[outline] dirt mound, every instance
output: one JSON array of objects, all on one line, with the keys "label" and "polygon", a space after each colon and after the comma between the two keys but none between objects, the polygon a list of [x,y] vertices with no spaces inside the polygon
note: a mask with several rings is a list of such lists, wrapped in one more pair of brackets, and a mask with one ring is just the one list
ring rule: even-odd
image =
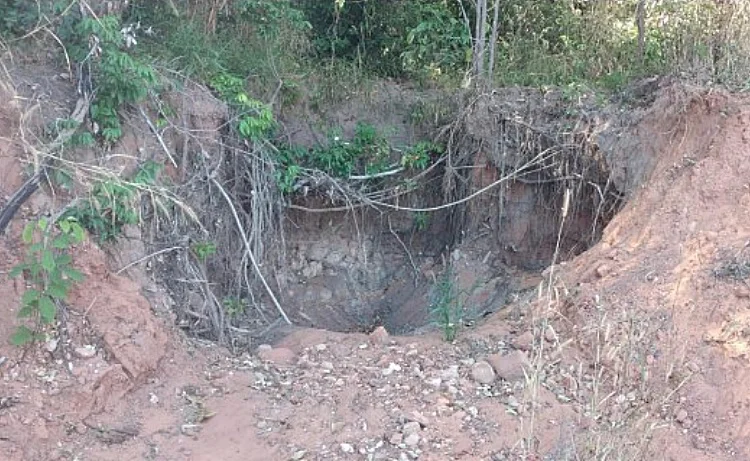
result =
[{"label": "dirt mound", "polygon": [[[652,108],[636,126],[629,141],[620,141],[621,146],[639,146],[634,155],[647,159],[654,167],[625,208],[608,225],[600,244],[570,263],[564,271],[565,288],[572,293],[561,313],[582,350],[596,348],[597,355],[581,359],[597,365],[596,371],[625,394],[635,393],[638,404],[628,402],[631,408],[640,407],[666,424],[668,433],[684,433],[685,446],[695,450],[688,459],[750,459],[750,446],[747,441],[747,325],[748,291],[744,269],[748,256],[750,198],[747,150],[750,115],[749,101],[718,91],[707,91],[676,86],[662,92]],[[685,458],[681,447],[666,450],[665,459]],[[607,406],[618,407],[610,401]]]}]

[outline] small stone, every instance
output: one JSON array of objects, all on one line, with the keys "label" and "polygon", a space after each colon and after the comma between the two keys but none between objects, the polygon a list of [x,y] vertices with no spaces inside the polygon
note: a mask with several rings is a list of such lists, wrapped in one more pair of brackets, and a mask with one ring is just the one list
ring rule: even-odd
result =
[{"label": "small stone", "polygon": [[385,376],[389,376],[395,372],[401,371],[401,367],[397,364],[391,362],[388,367],[388,368],[382,370],[382,374]]},{"label": "small stone", "polygon": [[272,350],[273,348],[271,345],[267,344],[263,344],[259,345],[256,352],[259,354],[262,352],[266,352]]},{"label": "small stone", "polygon": [[459,378],[458,365],[453,365],[448,368],[442,371],[441,378],[446,381],[453,382],[457,381]]},{"label": "small stone", "polygon": [[517,409],[520,405],[516,397],[512,395],[510,395],[507,400],[507,405],[513,409]]},{"label": "small stone", "polygon": [[608,264],[604,263],[606,264],[602,264],[596,268],[596,274],[599,278],[603,278],[611,272],[611,268]]},{"label": "small stone", "polygon": [[514,351],[507,355],[495,354],[488,357],[487,361],[495,371],[498,377],[509,382],[516,382],[525,378],[525,368],[530,365],[524,352],[518,351]]},{"label": "small stone", "polygon": [[442,383],[442,379],[438,377],[434,377],[436,378],[430,378],[425,380],[424,382],[429,386],[436,389],[439,389]]},{"label": "small stone", "polygon": [[91,345],[85,345],[87,346],[76,347],[74,351],[77,356],[83,359],[93,358],[96,354],[96,350],[95,346]]},{"label": "small stone", "polygon": [[378,326],[376,329],[371,332],[369,336],[370,340],[373,344],[384,344],[388,341],[389,335],[386,329],[382,326]]},{"label": "small stone", "polygon": [[156,405],[159,403],[159,399],[157,395],[153,393],[151,393],[149,397],[149,400],[151,404]]},{"label": "small stone", "polygon": [[45,348],[48,352],[52,353],[53,352],[57,349],[58,344],[58,340],[56,339],[51,339],[45,343]]},{"label": "small stone", "polygon": [[332,371],[334,368],[334,366],[332,362],[328,361],[325,361],[321,363],[321,368],[324,370],[328,371]]},{"label": "small stone", "polygon": [[407,446],[411,447],[415,447],[419,444],[420,438],[418,434],[417,433],[413,433],[405,437],[404,442]]},{"label": "small stone", "polygon": [[488,385],[493,383],[495,379],[495,372],[492,366],[488,362],[484,361],[478,361],[472,368],[471,372],[472,378],[476,381],[481,384]]},{"label": "small stone", "polygon": [[390,443],[395,446],[396,446],[400,445],[403,441],[403,434],[399,432],[392,434],[390,438],[389,439],[389,443]]},{"label": "small stone", "polygon": [[512,343],[514,347],[523,351],[528,351],[532,349],[534,342],[534,336],[531,331],[527,331],[522,334],[513,340]]},{"label": "small stone", "polygon": [[315,346],[315,348],[318,352],[322,352],[326,350],[327,349],[327,345],[325,344],[319,344]]},{"label": "small stone", "polygon": [[744,286],[740,286],[735,289],[734,293],[737,298],[743,299],[750,298],[750,289],[747,288],[749,287]]},{"label": "small stone", "polygon": [[687,420],[688,416],[688,412],[684,409],[680,409],[676,412],[675,417],[676,421],[680,423],[684,423]]},{"label": "small stone", "polygon": [[269,350],[259,350],[258,357],[263,360],[279,365],[288,365],[293,363],[296,357],[296,354],[288,348],[273,348]]},{"label": "small stone", "polygon": [[351,444],[345,443],[341,443],[340,446],[342,452],[347,453],[354,453],[354,448]]},{"label": "small stone", "polygon": [[421,430],[421,427],[419,423],[415,421],[412,421],[407,423],[403,425],[402,431],[405,436],[408,436],[412,434],[417,433]]},{"label": "small stone", "polygon": [[297,450],[299,451],[295,451],[292,457],[292,460],[294,461],[298,461],[302,460],[305,456],[306,454],[306,450]]},{"label": "small stone", "polygon": [[429,419],[423,415],[423,414],[418,411],[413,411],[410,416],[406,417],[410,420],[418,423],[423,427],[425,427],[429,425]]}]

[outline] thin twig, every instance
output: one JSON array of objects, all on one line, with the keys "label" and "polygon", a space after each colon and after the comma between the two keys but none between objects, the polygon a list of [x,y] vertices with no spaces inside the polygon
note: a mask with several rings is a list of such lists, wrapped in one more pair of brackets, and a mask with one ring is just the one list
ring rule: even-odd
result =
[{"label": "thin twig", "polygon": [[391,233],[403,248],[409,260],[414,272],[414,283],[416,287],[418,285],[418,281],[419,271],[408,248],[402,240],[394,230],[392,226],[390,215],[387,219],[388,221],[389,229]]},{"label": "thin twig", "polygon": [[166,248],[152,253],[132,262],[128,264],[116,271],[116,275],[118,275],[130,268],[143,262],[153,257],[157,256],[161,254],[167,253],[172,251],[184,249],[184,247],[180,246],[173,246],[175,247]]},{"label": "thin twig", "polygon": [[157,138],[162,148],[167,156],[174,167],[177,167],[177,164],[170,152],[163,139],[163,138],[151,121],[141,106],[139,106],[139,111],[153,133]]}]

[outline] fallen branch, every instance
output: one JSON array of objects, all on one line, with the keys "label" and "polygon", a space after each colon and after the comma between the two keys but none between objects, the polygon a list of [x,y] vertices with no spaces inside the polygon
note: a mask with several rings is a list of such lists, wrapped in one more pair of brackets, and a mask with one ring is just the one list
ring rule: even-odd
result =
[{"label": "fallen branch", "polygon": [[79,123],[75,127],[62,130],[51,143],[43,147],[43,151],[38,151],[44,158],[36,173],[31,177],[14,193],[5,206],[0,211],[0,234],[3,234],[6,228],[19,209],[39,188],[42,178],[46,177],[48,170],[57,158],[52,153],[62,147],[73,135],[76,131],[78,126],[83,122],[89,109],[90,101],[88,98],[81,98],[76,102],[76,106],[69,118]]}]

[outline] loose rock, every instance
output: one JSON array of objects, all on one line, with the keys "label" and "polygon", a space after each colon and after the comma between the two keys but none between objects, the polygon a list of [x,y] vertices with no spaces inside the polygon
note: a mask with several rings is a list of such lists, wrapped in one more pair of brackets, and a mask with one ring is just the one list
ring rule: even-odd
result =
[{"label": "loose rock", "polygon": [[411,447],[415,447],[419,444],[420,438],[418,434],[414,433],[411,434],[405,437],[404,442],[407,446]]},{"label": "loose rock", "polygon": [[258,355],[260,359],[280,365],[289,365],[293,363],[296,357],[296,354],[288,348],[282,348],[262,349],[259,348]]},{"label": "loose rock", "polygon": [[374,344],[384,344],[388,341],[389,335],[387,331],[383,326],[378,326],[374,331],[370,333],[369,338],[370,336],[370,341]]},{"label": "loose rock", "polygon": [[404,435],[408,436],[412,434],[417,433],[421,430],[421,425],[417,422],[414,421],[404,424],[402,431]]},{"label": "loose rock", "polygon": [[484,361],[478,361],[472,368],[471,374],[474,380],[481,384],[488,385],[494,382],[495,378],[495,372],[492,367],[488,362]]},{"label": "loose rock", "polygon": [[509,382],[514,382],[524,379],[525,375],[524,368],[529,366],[529,362],[524,352],[518,351],[514,351],[507,355],[495,354],[488,357],[487,361],[495,371],[498,377]]},{"label": "loose rock", "polygon": [[527,331],[522,334],[513,340],[512,343],[514,347],[523,351],[529,351],[533,347],[534,341],[534,336],[531,331]]}]

